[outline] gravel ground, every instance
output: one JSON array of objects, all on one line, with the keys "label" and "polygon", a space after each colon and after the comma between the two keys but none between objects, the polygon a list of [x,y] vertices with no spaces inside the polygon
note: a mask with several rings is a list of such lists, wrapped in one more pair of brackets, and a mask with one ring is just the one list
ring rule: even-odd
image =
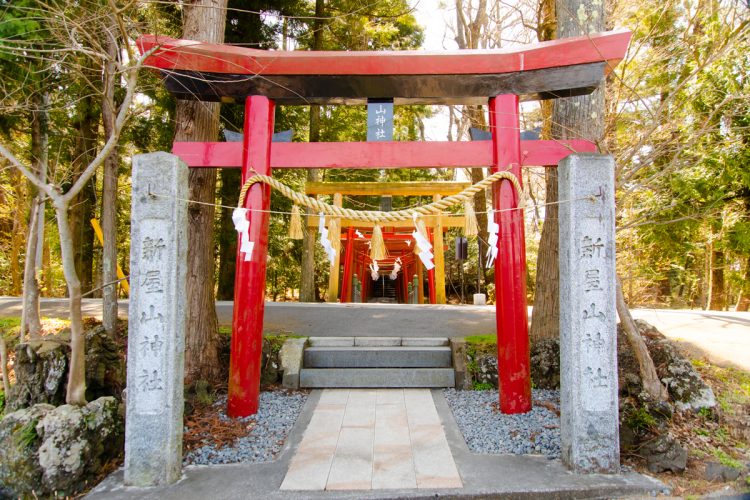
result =
[{"label": "gravel ground", "polygon": [[[243,419],[244,422],[255,424],[246,436],[235,440],[232,446],[227,446],[217,449],[212,445],[204,446],[191,451],[184,458],[184,465],[199,464],[213,464],[252,463],[272,461],[281,449],[307,399],[307,394],[296,392],[270,391],[260,393],[259,409],[257,414]],[[222,408],[226,408],[226,397],[219,399],[215,404]],[[220,418],[228,418],[222,409]]]},{"label": "gravel ground", "polygon": [[479,391],[446,389],[444,393],[458,425],[470,450],[475,453],[490,454],[539,454],[552,458],[560,458],[560,420],[558,414],[547,407],[559,409],[559,391],[545,390],[533,390],[534,405],[532,411],[526,414],[506,415],[500,413],[497,408],[498,398],[498,390]]}]

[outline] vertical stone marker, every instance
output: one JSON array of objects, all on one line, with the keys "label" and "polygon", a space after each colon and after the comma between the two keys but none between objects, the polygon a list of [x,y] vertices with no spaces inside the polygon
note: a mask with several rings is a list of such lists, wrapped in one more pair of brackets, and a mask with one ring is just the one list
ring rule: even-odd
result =
[{"label": "vertical stone marker", "polygon": [[188,168],[179,158],[166,152],[134,156],[132,168],[132,188],[129,329],[127,375],[127,401],[125,451],[125,484],[142,487],[170,484],[180,478],[182,459],[184,349],[187,242],[186,237],[188,184]]},{"label": "vertical stone marker", "polygon": [[559,166],[560,300],[561,408],[562,461],[574,471],[616,473],[619,469],[618,398],[615,295],[614,160],[610,156],[595,154],[573,154],[561,161]]}]

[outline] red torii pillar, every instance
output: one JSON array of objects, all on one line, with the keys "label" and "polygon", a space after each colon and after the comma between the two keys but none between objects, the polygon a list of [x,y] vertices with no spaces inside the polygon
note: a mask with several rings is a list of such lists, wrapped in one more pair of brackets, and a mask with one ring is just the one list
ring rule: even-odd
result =
[{"label": "red torii pillar", "polygon": [[[231,339],[231,351],[228,390],[228,414],[233,417],[244,417],[257,413],[259,401],[265,286],[270,200],[270,186],[255,183],[248,191],[244,205],[249,211],[249,240],[255,244],[249,261],[245,261],[238,241],[234,292],[233,331]],[[275,103],[264,96],[247,96],[245,103],[245,117],[242,162],[242,184],[254,174],[271,175],[271,143],[273,134]]]},{"label": "red torii pillar", "polygon": [[[495,262],[497,341],[500,409],[502,413],[523,413],[532,409],[526,288],[526,260],[523,210],[518,208],[519,202],[518,194],[508,180],[493,184],[493,207],[500,212],[495,213],[495,222],[499,224],[498,256]],[[519,100],[517,95],[502,95],[489,99],[489,117],[493,151],[492,173],[506,170],[512,172],[520,183],[522,179],[521,170],[520,130],[518,106]]]}]

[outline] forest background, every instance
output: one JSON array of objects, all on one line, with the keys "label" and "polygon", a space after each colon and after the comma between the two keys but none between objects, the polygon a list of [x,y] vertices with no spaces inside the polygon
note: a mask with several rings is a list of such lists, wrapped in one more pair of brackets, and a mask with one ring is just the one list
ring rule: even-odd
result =
[{"label": "forest background", "polygon": [[[652,1],[619,0],[606,3],[606,29],[627,28],[634,33],[627,57],[607,79],[604,116],[589,116],[603,127],[601,137],[594,137],[602,151],[616,156],[618,268],[629,305],[748,310],[750,299],[750,76],[749,5],[738,0]],[[157,73],[135,67],[134,39],[145,32],[181,37],[187,4],[153,1],[121,3],[83,0],[79,2],[1,1],[0,14],[0,143],[18,159],[46,174],[46,182],[64,194],[107,146],[115,122],[107,103],[128,104],[116,143],[70,203],[68,215],[76,270],[83,296],[100,297],[107,282],[101,269],[105,260],[89,220],[109,217],[103,213],[116,207],[110,238],[115,237],[116,259],[127,276],[129,260],[130,159],[134,154],[170,150],[175,134],[176,101],[165,92]],[[381,0],[366,4],[352,0],[281,0],[274,2],[232,0],[227,3],[224,42],[263,49],[396,50],[421,48],[424,28],[415,19],[413,1]],[[42,208],[35,271],[42,296],[64,296],[68,294],[53,203],[40,204],[36,189],[5,156],[0,156],[0,295],[21,295],[37,206]],[[510,2],[485,0],[457,1],[440,5],[446,16],[445,37],[463,48],[500,48],[552,38],[549,0]],[[294,140],[347,141],[366,140],[366,109],[359,106],[278,106],[275,130],[294,130]],[[209,193],[217,207],[208,226],[217,300],[233,299],[236,235],[229,219],[239,193],[239,170],[222,169]],[[269,300],[293,300],[300,295],[304,243],[286,237],[291,203],[274,195],[270,231],[267,293]],[[482,109],[398,106],[395,113],[394,140],[423,140],[434,113],[448,114],[444,135],[449,140],[468,140],[468,127],[486,125]],[[526,211],[529,297],[533,303],[538,283],[552,279],[536,271],[544,220],[552,221],[543,167],[524,171],[524,181],[531,202]],[[313,174],[322,180],[351,181],[452,180],[457,175],[470,179],[481,173],[446,170],[330,170]],[[493,281],[492,272],[478,268],[477,246],[472,242],[470,259],[461,265],[453,257],[453,235],[446,238],[448,296],[459,297],[458,266],[463,265],[469,297],[479,276],[483,288]],[[551,110],[544,106],[525,105],[522,129],[539,129],[543,138],[555,136]],[[315,275],[310,300],[323,300],[328,281],[328,264],[320,248],[314,251]],[[243,106],[222,103],[219,113],[220,130],[241,132]],[[283,182],[301,191],[310,174],[299,169],[275,172]],[[347,197],[344,207],[376,209],[381,205],[376,197]],[[394,208],[427,203],[430,199],[394,198]],[[116,182],[107,181],[107,162]],[[483,198],[475,206],[481,218]],[[576,2],[557,2],[559,8]]]}]

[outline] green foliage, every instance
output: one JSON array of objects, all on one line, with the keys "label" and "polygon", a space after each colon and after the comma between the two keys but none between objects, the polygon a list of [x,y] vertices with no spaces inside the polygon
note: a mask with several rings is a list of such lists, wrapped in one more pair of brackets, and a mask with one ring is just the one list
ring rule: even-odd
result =
[{"label": "green foliage", "polygon": [[636,408],[631,408],[626,418],[626,421],[629,427],[638,431],[646,431],[652,429],[657,423],[656,417],[652,416],[646,408],[642,407],[638,407]]},{"label": "green foliage", "polygon": [[478,335],[468,336],[464,338],[467,345],[472,344],[480,345],[487,344],[496,345],[497,341],[496,335],[492,334],[487,334],[483,335]]},{"label": "green foliage", "polygon": [[718,459],[721,464],[727,467],[738,469],[742,469],[743,465],[740,461],[733,458],[721,449],[716,448],[712,452],[713,456]]},{"label": "green foliage", "polygon": [[15,443],[18,449],[21,450],[29,448],[34,444],[39,437],[36,430],[36,428],[39,420],[33,419],[22,427],[14,432],[14,437]]},{"label": "green foliage", "polygon": [[483,383],[475,381],[474,381],[472,385],[472,389],[477,391],[488,390],[493,390],[494,388],[493,384],[487,383]]}]

